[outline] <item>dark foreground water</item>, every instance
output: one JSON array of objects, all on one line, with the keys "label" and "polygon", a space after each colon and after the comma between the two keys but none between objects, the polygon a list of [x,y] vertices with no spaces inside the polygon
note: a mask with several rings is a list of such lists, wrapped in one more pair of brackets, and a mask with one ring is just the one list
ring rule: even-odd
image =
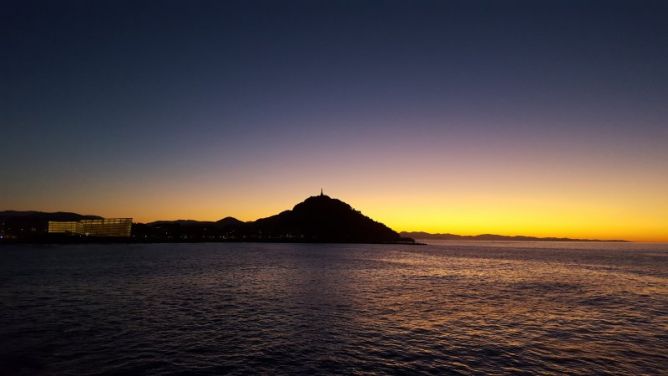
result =
[{"label": "dark foreground water", "polygon": [[448,242],[429,246],[273,244],[175,244],[129,245],[0,246],[0,373],[9,375],[216,374],[301,374],[322,373],[345,374],[600,374],[639,375],[668,374],[668,245],[555,243]]}]

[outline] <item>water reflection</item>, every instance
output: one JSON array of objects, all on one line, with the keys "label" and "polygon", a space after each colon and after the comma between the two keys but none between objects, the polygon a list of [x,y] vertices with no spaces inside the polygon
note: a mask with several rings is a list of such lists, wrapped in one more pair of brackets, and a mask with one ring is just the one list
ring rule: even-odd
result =
[{"label": "water reflection", "polygon": [[643,250],[599,244],[599,249],[576,249],[467,243],[419,247],[370,245],[246,244],[185,244],[31,247],[6,247],[0,251],[0,319],[4,324],[0,329],[0,367],[12,374],[186,373],[209,374],[232,373],[390,373],[551,373],[663,373],[668,371],[668,257],[668,247]]}]

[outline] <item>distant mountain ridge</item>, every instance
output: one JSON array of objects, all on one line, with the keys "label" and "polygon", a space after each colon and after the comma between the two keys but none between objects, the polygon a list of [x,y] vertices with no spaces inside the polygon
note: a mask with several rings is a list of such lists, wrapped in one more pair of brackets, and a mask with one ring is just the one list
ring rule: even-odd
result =
[{"label": "distant mountain ridge", "polygon": [[159,220],[147,223],[149,225],[175,224],[187,226],[192,225],[202,225],[221,226],[238,225],[242,225],[247,222],[241,221],[233,217],[228,216],[224,218],[217,221],[203,221],[187,219],[167,220]]},{"label": "distant mountain ridge", "polygon": [[[304,242],[372,243],[403,243],[414,244],[414,239],[513,241],[543,241],[626,242],[621,240],[576,239],[560,237],[507,236],[490,234],[474,235],[475,236],[420,232],[404,232],[398,233],[381,223],[375,221],[359,212],[343,201],[322,194],[318,196],[312,196],[294,206],[292,210],[286,210],[278,214],[253,221],[244,222],[229,216],[216,221],[178,220],[161,220],[144,224],[138,223],[133,224],[132,239],[138,241],[253,241]],[[0,212],[0,239],[32,239],[43,238],[47,233],[48,221],[77,221],[85,219],[102,219],[96,215],[85,215],[69,212],[52,212],[7,210]]]},{"label": "distant mountain ridge", "polygon": [[437,233],[433,234],[425,232],[401,232],[400,235],[418,239],[452,240],[473,240],[522,241],[568,241],[591,242],[628,242],[625,240],[610,240],[588,239],[583,239],[560,237],[542,237],[520,236],[509,236],[490,234],[472,235],[474,236],[464,235],[458,235],[447,233]]},{"label": "distant mountain ridge", "polygon": [[157,240],[205,240],[209,239],[245,241],[313,242],[340,243],[415,243],[412,239],[403,238],[395,231],[383,224],[375,221],[359,212],[343,201],[322,194],[318,196],[312,196],[294,206],[292,210],[286,210],[278,214],[254,221],[244,222],[232,217],[226,217],[218,221],[195,221],[191,220],[157,221],[146,224],[137,224],[134,236],[138,239]]},{"label": "distant mountain ridge", "polygon": [[[385,225],[371,219],[341,200],[335,199],[321,193],[317,196],[312,196],[292,208],[275,215],[253,221],[244,222],[232,217],[226,217],[216,221],[200,221],[184,219],[132,224],[131,238],[124,238],[128,241],[151,242],[255,241],[260,242],[303,242],[326,243],[392,243],[415,244],[413,239],[403,237]],[[15,211],[0,212],[0,239],[4,241],[52,241],[57,242],[86,241],[87,236],[75,238],[61,233],[48,234],[48,221],[78,221],[84,219],[98,219],[103,217],[64,212],[48,213],[32,211],[21,212]]]},{"label": "distant mountain ridge", "polygon": [[85,219],[101,219],[102,217],[94,215],[82,215],[77,213],[67,212],[52,212],[30,211],[24,211],[7,210],[3,211],[0,211],[0,220],[23,219],[29,218],[38,220],[67,221],[75,221]]}]

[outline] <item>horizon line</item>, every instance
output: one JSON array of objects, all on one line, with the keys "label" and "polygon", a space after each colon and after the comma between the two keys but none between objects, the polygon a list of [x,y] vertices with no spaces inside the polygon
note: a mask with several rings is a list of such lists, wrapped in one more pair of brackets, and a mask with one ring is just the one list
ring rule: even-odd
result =
[{"label": "horizon line", "polygon": [[[446,236],[448,235],[462,237],[498,236],[510,238],[517,237],[525,237],[539,239],[556,239],[552,241],[559,241],[559,239],[567,239],[573,241],[623,242],[648,243],[668,243],[668,239],[653,239],[649,240],[645,239],[613,239],[607,238],[566,235],[528,235],[522,232],[514,232],[510,233],[504,232],[497,233],[493,232],[476,232],[464,233],[442,232],[440,231],[432,232],[424,230],[396,230],[389,226],[387,226],[398,233],[423,233],[434,236],[442,235]],[[107,217],[96,214],[82,214],[72,211],[63,210],[47,211],[27,209],[28,210],[6,209],[0,212],[30,212],[50,214],[63,213],[70,213],[85,216],[95,216],[105,218],[127,218],[131,219],[133,224],[148,224],[156,222],[176,222],[180,221],[203,222],[209,222],[214,223],[223,219],[232,218],[245,223],[252,222],[267,217],[260,217],[253,220],[243,220],[230,215],[223,216],[217,219],[203,219],[181,218],[171,219],[135,220],[135,217],[129,216],[120,217],[120,216]],[[447,239],[430,239],[433,240],[449,240]],[[505,241],[505,239],[499,239],[498,241]],[[311,197],[317,197],[321,195],[316,195]],[[512,242],[512,239],[507,240]],[[381,222],[374,219],[377,222]]]}]

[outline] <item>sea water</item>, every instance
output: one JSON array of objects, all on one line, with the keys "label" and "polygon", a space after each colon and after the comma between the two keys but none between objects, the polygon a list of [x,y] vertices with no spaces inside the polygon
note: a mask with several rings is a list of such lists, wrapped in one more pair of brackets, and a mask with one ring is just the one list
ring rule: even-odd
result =
[{"label": "sea water", "polygon": [[434,242],[427,246],[229,243],[74,245],[0,245],[0,373],[9,375],[224,374],[406,374],[617,374],[621,375],[668,374],[668,244],[627,243],[485,242]]}]

